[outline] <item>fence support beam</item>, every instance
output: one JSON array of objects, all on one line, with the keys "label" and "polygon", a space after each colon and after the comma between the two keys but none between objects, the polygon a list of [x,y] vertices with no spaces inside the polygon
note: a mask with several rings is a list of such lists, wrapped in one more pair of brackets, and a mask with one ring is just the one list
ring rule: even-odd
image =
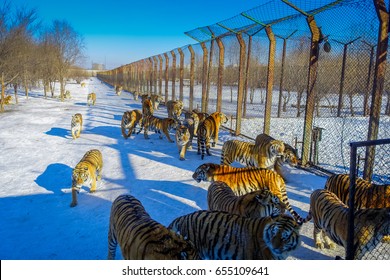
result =
[{"label": "fence support beam", "polygon": [[244,87],[244,78],[246,46],[246,45],[241,33],[237,33],[236,36],[238,40],[240,46],[239,65],[238,89],[237,100],[236,121],[236,125],[234,133],[237,137],[241,132],[241,128],[242,110],[243,95]]},{"label": "fence support beam", "polygon": [[188,48],[190,52],[190,83],[189,102],[189,110],[192,111],[193,109],[194,88],[194,84],[195,68],[195,53],[192,46],[190,45],[189,44]]},{"label": "fence support beam", "polygon": [[173,50],[170,52],[172,56],[172,83],[171,81],[172,89],[172,100],[176,100],[176,94],[175,90],[176,88],[175,84],[176,80],[176,55],[174,50]]},{"label": "fence support beam", "polygon": [[178,48],[178,51],[180,56],[180,60],[179,65],[180,63],[179,70],[179,100],[183,101],[184,95],[183,90],[184,92],[184,54],[181,48]]},{"label": "fence support beam", "polygon": [[153,93],[156,94],[157,94],[157,83],[158,77],[157,79],[158,75],[157,77],[158,69],[158,63],[157,58],[155,55],[153,58],[154,63],[153,76],[153,80],[154,88]]},{"label": "fence support beam", "polygon": [[163,64],[163,60],[161,55],[162,54],[158,55],[159,61],[159,76],[158,81],[159,79],[158,83],[159,87],[158,93],[161,97],[162,95],[162,80]]},{"label": "fence support beam", "polygon": [[207,79],[206,96],[206,108],[205,112],[208,112],[209,99],[210,89],[211,78],[212,64],[214,48],[214,40],[211,40],[210,43],[209,61],[208,68]]},{"label": "fence support beam", "polygon": [[311,32],[311,45],[309,65],[308,79],[307,88],[307,94],[304,125],[303,138],[302,165],[306,165],[309,161],[311,140],[312,133],[313,119],[314,113],[315,97],[316,93],[314,87],[316,82],[317,74],[318,63],[319,47],[319,43],[322,39],[321,33],[317,25],[313,16],[310,15],[306,18]]},{"label": "fence support beam", "polygon": [[165,76],[165,104],[168,100],[168,87],[169,71],[169,58],[167,53],[164,53],[165,61],[165,74],[164,72]]},{"label": "fence support beam", "polygon": [[265,28],[269,41],[269,55],[268,59],[267,80],[267,88],[265,108],[264,123],[263,131],[264,133],[269,135],[270,133],[270,124],[272,104],[272,95],[274,79],[275,52],[276,46],[276,42],[274,34],[272,30],[271,26],[266,26],[266,28]]},{"label": "fence support beam", "polygon": [[217,98],[216,111],[220,112],[222,109],[222,99],[223,81],[224,61],[225,52],[224,45],[221,38],[217,38],[216,40],[219,48],[219,59],[218,72],[217,91]]},{"label": "fence support beam", "polygon": [[203,52],[203,62],[202,81],[202,93],[201,106],[201,110],[202,112],[206,112],[208,105],[206,104],[207,98],[207,80],[208,74],[207,76],[208,68],[208,51],[206,46],[204,42],[202,42],[201,45]]},{"label": "fence support beam", "polygon": [[243,116],[244,118],[246,117],[246,113],[247,95],[248,90],[249,74],[250,66],[252,47],[252,36],[249,36],[248,43],[247,60],[245,73],[244,90],[244,94],[243,101],[244,99],[243,106]]},{"label": "fence support beam", "polygon": [[[388,37],[389,27],[389,14],[384,0],[375,0],[374,2],[379,21],[379,29],[376,59],[376,63],[374,71],[374,76],[372,96],[371,107],[369,121],[369,126],[367,140],[373,140],[377,139],[378,135],[380,115],[384,85],[387,62]],[[366,180],[370,181],[372,177],[375,155],[375,146],[371,146],[366,148],[364,171],[363,178]]]}]

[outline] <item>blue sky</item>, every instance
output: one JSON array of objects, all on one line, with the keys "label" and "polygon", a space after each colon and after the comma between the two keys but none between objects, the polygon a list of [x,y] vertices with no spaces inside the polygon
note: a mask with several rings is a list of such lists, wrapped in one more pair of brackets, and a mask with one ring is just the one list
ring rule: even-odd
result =
[{"label": "blue sky", "polygon": [[67,20],[76,31],[83,36],[86,47],[85,52],[87,56],[85,66],[89,68],[92,62],[101,63],[106,63],[108,69],[172,50],[196,42],[183,33],[196,28],[213,24],[229,18],[260,5],[269,0],[194,0],[190,1],[168,0],[163,1],[149,0],[132,1],[134,0],[98,1],[69,0],[65,1],[41,0],[11,0],[12,5],[19,7],[35,8],[39,17],[45,25],[50,25],[53,20]]}]

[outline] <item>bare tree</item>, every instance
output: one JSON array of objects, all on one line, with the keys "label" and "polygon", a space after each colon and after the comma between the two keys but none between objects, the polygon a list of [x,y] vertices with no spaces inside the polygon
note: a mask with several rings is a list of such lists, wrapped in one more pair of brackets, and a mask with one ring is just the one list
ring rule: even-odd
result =
[{"label": "bare tree", "polygon": [[84,46],[83,39],[72,27],[68,22],[64,21],[55,20],[49,33],[49,40],[50,44],[54,49],[54,56],[53,56],[56,75],[60,83],[60,96],[61,100],[64,100],[64,97],[66,82],[69,75],[70,68],[76,64],[83,56],[83,52]]},{"label": "bare tree", "polygon": [[10,2],[5,1],[0,8],[0,67],[1,71],[0,75],[1,83],[1,93],[0,112],[4,112],[5,88],[11,83],[15,82],[18,77],[25,73],[25,68],[27,64],[28,50],[32,49],[34,43],[32,39],[37,27],[34,23],[36,22],[37,18],[35,11],[22,9],[16,10],[15,14],[12,13]]}]

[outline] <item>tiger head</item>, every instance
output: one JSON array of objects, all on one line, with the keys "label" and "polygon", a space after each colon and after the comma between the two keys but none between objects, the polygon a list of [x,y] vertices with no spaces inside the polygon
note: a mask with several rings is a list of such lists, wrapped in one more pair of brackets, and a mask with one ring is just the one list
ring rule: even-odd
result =
[{"label": "tiger head", "polygon": [[81,187],[90,184],[91,179],[90,174],[90,168],[88,163],[86,162],[79,162],[73,171],[72,176],[72,189],[75,189],[78,194],[81,188]]},{"label": "tiger head", "polygon": [[292,216],[285,214],[281,214],[275,218],[271,218],[272,221],[266,226],[264,231],[263,238],[268,247],[274,255],[282,257],[284,259],[293,251],[297,249],[300,245],[301,241],[300,232],[301,226]]},{"label": "tiger head", "polygon": [[216,164],[210,163],[207,163],[200,165],[195,171],[192,176],[192,177],[196,182],[207,181],[211,181],[212,179],[212,175],[214,172],[216,168]]},{"label": "tiger head", "polygon": [[179,125],[177,128],[175,136],[176,136],[176,141],[178,145],[184,145],[189,141],[190,135],[188,127],[184,125]]},{"label": "tiger head", "polygon": [[291,166],[296,166],[298,164],[298,160],[297,156],[295,152],[290,150],[286,150],[282,156],[281,159],[282,157],[283,162],[289,164]]},{"label": "tiger head", "polygon": [[220,112],[216,112],[211,115],[214,117],[214,118],[217,124],[221,125],[226,123],[228,122],[228,118],[224,113]]},{"label": "tiger head", "polygon": [[271,155],[280,157],[284,155],[285,147],[284,143],[282,141],[278,140],[273,140],[270,142],[269,151]]},{"label": "tiger head", "polygon": [[[257,205],[256,209],[265,210],[264,212],[270,212],[270,216],[274,218],[285,212],[286,206],[277,196],[267,189],[262,189],[262,190],[251,192],[251,193],[247,195],[250,199],[250,196],[255,196],[255,200]],[[260,212],[259,215],[264,216]],[[271,210],[267,211],[267,209]]]}]

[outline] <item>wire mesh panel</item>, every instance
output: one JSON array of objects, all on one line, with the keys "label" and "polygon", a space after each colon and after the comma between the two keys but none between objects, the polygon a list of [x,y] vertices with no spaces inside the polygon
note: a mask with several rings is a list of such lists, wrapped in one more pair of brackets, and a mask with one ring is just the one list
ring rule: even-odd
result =
[{"label": "wire mesh panel", "polygon": [[[350,160],[351,166],[349,174],[350,181],[349,190],[349,199],[348,204],[350,211],[348,225],[348,244],[346,253],[347,259],[390,259],[390,178],[388,172],[381,172],[384,170],[388,170],[390,166],[389,155],[390,139],[382,139],[380,140],[353,142],[350,144],[351,148]],[[374,147],[375,151],[375,176],[370,180],[361,179],[363,174],[360,164],[360,153],[370,147]]]}]

